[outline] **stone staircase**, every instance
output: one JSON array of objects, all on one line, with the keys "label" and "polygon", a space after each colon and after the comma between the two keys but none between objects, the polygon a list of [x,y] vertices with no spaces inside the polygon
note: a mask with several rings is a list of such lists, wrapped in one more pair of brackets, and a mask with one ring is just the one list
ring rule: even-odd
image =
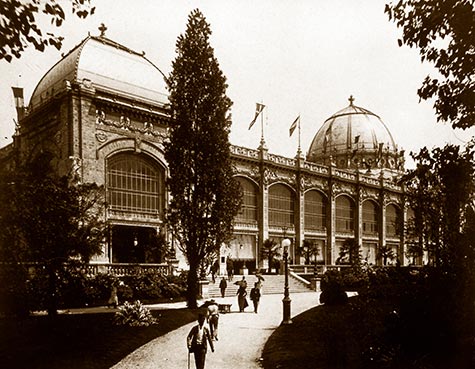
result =
[{"label": "stone staircase", "polygon": [[[283,294],[284,290],[285,279],[285,275],[263,275],[264,280],[261,287],[261,294]],[[308,292],[312,291],[310,287],[297,279],[289,275],[289,294],[293,293]],[[235,275],[232,281],[227,281],[227,286],[225,294],[225,297],[231,297],[236,295],[238,288],[234,283],[242,279],[242,275]],[[222,277],[217,277],[215,284],[212,283],[211,278],[208,288],[209,294],[209,298],[218,298],[222,296],[219,287],[219,283]],[[255,282],[257,282],[257,278],[253,275],[247,275],[245,278],[248,285],[247,289],[248,295]]]}]

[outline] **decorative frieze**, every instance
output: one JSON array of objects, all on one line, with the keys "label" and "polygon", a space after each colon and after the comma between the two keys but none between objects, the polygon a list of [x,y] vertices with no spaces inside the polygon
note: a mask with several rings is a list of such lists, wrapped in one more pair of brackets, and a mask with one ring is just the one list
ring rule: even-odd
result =
[{"label": "decorative frieze", "polygon": [[[111,126],[120,129],[127,130],[127,131],[151,135],[155,137],[159,137],[163,139],[167,138],[166,132],[155,130],[153,124],[147,121],[143,122],[138,122],[138,124],[133,124],[128,116],[122,115],[120,116],[118,122],[117,120],[107,119],[104,110],[96,110],[96,125],[102,125]],[[137,126],[141,125],[142,127]]]},{"label": "decorative frieze", "polygon": [[254,159],[258,159],[259,155],[259,151],[257,150],[247,148],[239,146],[231,145],[230,148],[231,153],[235,155],[241,156]]}]

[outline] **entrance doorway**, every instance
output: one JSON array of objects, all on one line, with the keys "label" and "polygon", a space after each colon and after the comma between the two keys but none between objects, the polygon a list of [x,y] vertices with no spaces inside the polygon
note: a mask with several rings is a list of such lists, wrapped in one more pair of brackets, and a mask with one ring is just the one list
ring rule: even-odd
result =
[{"label": "entrance doorway", "polygon": [[156,229],[151,227],[142,227],[132,226],[114,225],[112,228],[112,263],[159,263],[163,261],[166,249],[166,241],[164,236],[158,233]]}]

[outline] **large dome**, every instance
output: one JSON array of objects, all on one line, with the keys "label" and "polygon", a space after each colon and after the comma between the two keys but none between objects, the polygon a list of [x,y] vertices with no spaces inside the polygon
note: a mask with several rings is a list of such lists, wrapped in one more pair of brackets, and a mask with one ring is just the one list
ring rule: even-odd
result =
[{"label": "large dome", "polygon": [[91,81],[94,87],[114,94],[127,96],[139,100],[155,104],[164,104],[168,101],[166,91],[165,77],[161,71],[146,58],[143,53],[138,53],[104,37],[89,36],[73,49],[49,70],[39,82],[32,95],[30,102],[30,110],[49,100],[66,88],[66,81],[73,82],[81,82],[85,79]]},{"label": "large dome", "polygon": [[353,105],[354,98],[350,97],[350,105],[339,111],[326,120],[316,134],[307,153],[307,160],[320,164],[333,165],[339,168],[352,169],[363,169],[382,168],[402,170],[403,162],[403,152],[398,152],[398,149],[390,132],[379,116],[366,109]]}]

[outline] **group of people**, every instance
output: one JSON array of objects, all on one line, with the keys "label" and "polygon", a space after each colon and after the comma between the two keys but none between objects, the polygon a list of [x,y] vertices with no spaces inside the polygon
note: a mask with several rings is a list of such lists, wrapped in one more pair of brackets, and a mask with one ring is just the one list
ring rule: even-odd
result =
[{"label": "group of people", "polygon": [[[245,280],[245,276],[243,276],[241,281],[235,282],[239,286],[237,291],[239,311],[244,313],[245,309],[249,304],[247,301],[247,281]],[[250,298],[253,303],[254,309],[254,313],[258,313],[258,307],[261,295],[260,291],[261,285],[261,281],[259,278],[258,281],[254,283],[254,287],[250,290]]]},{"label": "group of people", "polygon": [[[204,369],[206,354],[209,346],[212,352],[214,352],[214,345],[213,341],[218,341],[219,306],[213,298],[207,305],[207,310],[199,312],[198,319],[198,324],[191,329],[187,337],[187,345],[189,353],[194,353],[195,365],[197,369]],[[249,305],[247,301],[247,282],[244,275],[241,280],[235,283],[239,286],[237,291],[239,311],[244,312],[245,308]],[[262,278],[258,278],[250,292],[250,298],[253,303],[254,309],[254,313],[258,313],[258,308],[261,295],[260,291]],[[220,280],[221,295],[224,297],[227,285],[225,277]],[[204,324],[207,320],[209,328]]]}]

